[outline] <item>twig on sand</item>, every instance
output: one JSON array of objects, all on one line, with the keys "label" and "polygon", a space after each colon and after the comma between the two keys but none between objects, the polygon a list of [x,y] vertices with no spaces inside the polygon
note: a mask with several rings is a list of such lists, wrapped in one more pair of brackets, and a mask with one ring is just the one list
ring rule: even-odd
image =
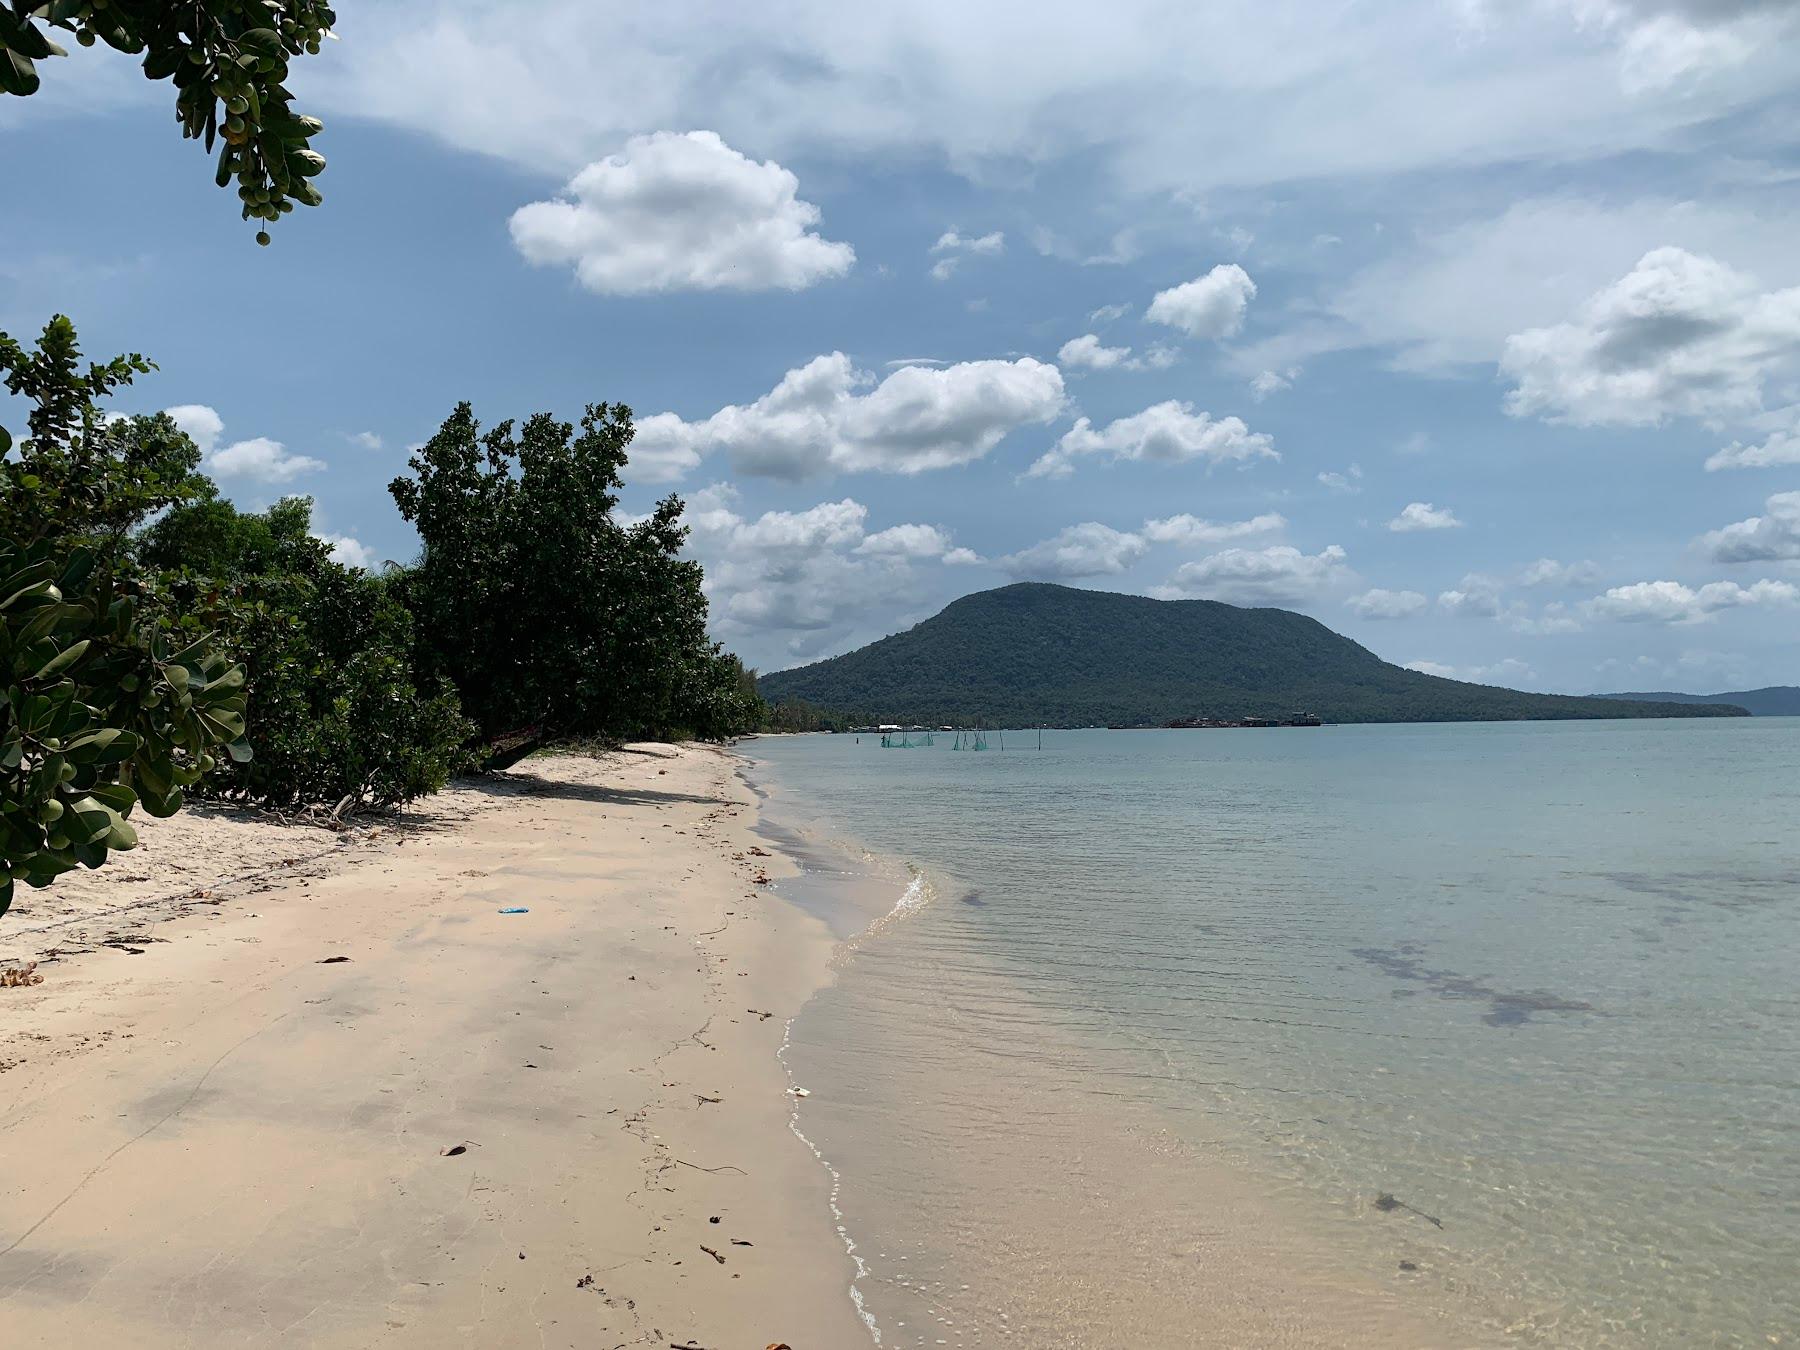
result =
[{"label": "twig on sand", "polygon": [[734,1165],[723,1165],[715,1167],[706,1167],[694,1164],[678,1158],[672,1158],[676,1164],[707,1173],[720,1173],[728,1171],[735,1172],[741,1175],[749,1175],[745,1170]]},{"label": "twig on sand", "polygon": [[1395,1209],[1403,1209],[1425,1220],[1441,1230],[1445,1227],[1441,1220],[1405,1202],[1398,1200],[1392,1193],[1379,1193],[1374,1203],[1376,1208],[1383,1212],[1389,1212]]},{"label": "twig on sand", "polygon": [[713,1248],[703,1245],[699,1248],[704,1252],[712,1257],[717,1263],[722,1265],[726,1263],[726,1258]]}]

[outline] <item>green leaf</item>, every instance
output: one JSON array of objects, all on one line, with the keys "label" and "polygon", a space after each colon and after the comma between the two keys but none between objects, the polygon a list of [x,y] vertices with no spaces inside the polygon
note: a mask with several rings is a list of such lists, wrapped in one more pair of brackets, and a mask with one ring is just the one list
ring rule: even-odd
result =
[{"label": "green leaf", "polygon": [[159,49],[153,48],[146,54],[143,64],[145,77],[152,80],[162,80],[175,75],[185,62],[185,49],[177,45],[172,45]]},{"label": "green leaf", "polygon": [[[0,601],[0,612],[11,608],[20,601],[27,598],[45,598],[57,601],[62,600],[61,592],[49,581],[49,573],[30,581],[19,583],[17,588]],[[0,587],[0,593],[4,593],[4,587]]]},{"label": "green leaf", "polygon": [[8,50],[0,50],[0,92],[20,96],[28,96],[37,92],[40,82],[31,60],[18,53]]},{"label": "green leaf", "polygon": [[114,851],[127,851],[136,847],[139,841],[136,830],[131,824],[122,818],[115,816],[113,827],[104,842],[107,849]]},{"label": "green leaf", "polygon": [[68,810],[60,824],[62,829],[76,846],[91,844],[103,838],[111,830],[113,817],[106,806],[91,796],[84,795],[68,803]]},{"label": "green leaf", "polygon": [[39,669],[33,678],[38,681],[47,680],[73,666],[85,656],[91,644],[89,640],[84,639],[69,646]]},{"label": "green leaf", "polygon": [[131,788],[123,784],[99,784],[89,790],[89,795],[100,801],[122,817],[128,815],[138,802],[138,794]]},{"label": "green leaf", "polygon": [[107,727],[72,739],[64,746],[65,752],[76,764],[112,764],[124,761],[135,754],[141,743],[137,736],[117,728]]},{"label": "green leaf", "polygon": [[174,815],[179,811],[182,804],[182,797],[179,789],[172,789],[166,793],[155,793],[148,790],[140,792],[140,799],[147,813],[154,818],[166,818]]},{"label": "green leaf", "polygon": [[38,59],[67,54],[61,48],[52,42],[28,20],[17,16],[5,8],[0,8],[0,41],[10,50],[34,59]]}]

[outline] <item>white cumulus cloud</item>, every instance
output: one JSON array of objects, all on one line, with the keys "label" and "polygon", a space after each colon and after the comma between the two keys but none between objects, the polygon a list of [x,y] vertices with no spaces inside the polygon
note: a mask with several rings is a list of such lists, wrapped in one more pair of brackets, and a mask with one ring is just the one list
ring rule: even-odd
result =
[{"label": "white cumulus cloud", "polygon": [[1629,274],[1590,298],[1569,322],[1517,333],[1508,339],[1499,366],[1515,384],[1504,400],[1507,413],[1585,426],[1658,424],[1674,417],[1713,419],[1747,416],[1760,410],[1765,382],[1800,362],[1800,287],[1766,292],[1750,276],[1712,258],[1667,246],[1645,254]]},{"label": "white cumulus cloud", "polygon": [[1352,463],[1344,472],[1330,471],[1321,471],[1316,476],[1317,481],[1332,492],[1349,495],[1361,492],[1360,481],[1364,475],[1359,465]]},{"label": "white cumulus cloud", "polygon": [[631,138],[623,152],[591,164],[574,176],[559,197],[518,208],[509,221],[515,247],[533,265],[571,265],[582,286],[595,293],[628,295],[676,291],[800,289],[847,273],[856,257],[850,245],[826,240],[813,229],[820,221],[819,208],[798,198],[797,176],[773,161],[758,162],[731,148],[713,131],[663,132]]},{"label": "white cumulus cloud", "polygon": [[1168,369],[1176,362],[1179,353],[1167,346],[1153,346],[1136,356],[1130,346],[1106,347],[1095,334],[1085,334],[1063,344],[1058,353],[1058,361],[1066,368],[1097,370],[1121,369],[1134,371]]},{"label": "white cumulus cloud", "polygon": [[1256,284],[1242,267],[1234,263],[1217,265],[1203,276],[1156,294],[1146,312],[1146,320],[1175,328],[1196,339],[1220,339],[1234,335],[1241,330],[1249,303],[1256,293]]},{"label": "white cumulus cloud", "polygon": [[881,626],[895,612],[919,603],[926,592],[923,567],[981,562],[979,555],[953,545],[948,531],[930,524],[904,523],[870,533],[867,507],[853,498],[821,502],[801,510],[774,510],[750,517],[738,511],[736,488],[717,482],[692,494],[688,502],[689,552],[703,563],[714,628],[741,649],[782,660],[811,655],[871,622]]},{"label": "white cumulus cloud", "polygon": [[1140,560],[1148,549],[1146,539],[1134,533],[1119,531],[1098,522],[1087,522],[1067,527],[1051,538],[999,559],[998,565],[1015,577],[1043,580],[1068,580],[1121,573]]},{"label": "white cumulus cloud", "polygon": [[1387,528],[1394,532],[1434,531],[1461,527],[1463,523],[1447,508],[1439,508],[1427,502],[1411,502],[1398,515],[1387,523]]},{"label": "white cumulus cloud", "polygon": [[1253,398],[1258,402],[1262,402],[1273,394],[1290,388],[1300,372],[1297,367],[1290,367],[1283,371],[1263,369],[1250,380],[1250,390]]},{"label": "white cumulus cloud", "polygon": [[1146,520],[1141,531],[1145,538],[1155,543],[1172,543],[1185,546],[1210,545],[1283,530],[1288,523],[1280,513],[1265,513],[1245,520],[1217,522],[1184,513],[1165,518]]},{"label": "white cumulus cloud", "polygon": [[1537,559],[1521,570],[1519,582],[1527,587],[1590,586],[1599,581],[1599,569],[1596,563],[1586,560],[1565,564],[1556,559],[1546,557]]},{"label": "white cumulus cloud", "polygon": [[1416,660],[1405,663],[1404,668],[1433,676],[1470,683],[1514,686],[1524,683],[1534,683],[1538,677],[1529,663],[1513,658],[1505,658],[1489,665],[1456,666],[1429,660]]},{"label": "white cumulus cloud", "polygon": [[1714,562],[1732,563],[1800,560],[1800,491],[1772,494],[1766,499],[1764,513],[1704,534],[1698,542]]},{"label": "white cumulus cloud", "polygon": [[1764,579],[1745,586],[1729,581],[1709,583],[1695,588],[1668,579],[1611,588],[1584,606],[1590,617],[1631,622],[1655,622],[1684,625],[1703,622],[1723,610],[1752,606],[1789,606],[1800,602],[1800,588],[1787,581]]},{"label": "white cumulus cloud", "polygon": [[1164,594],[1211,599],[1249,606],[1291,606],[1311,603],[1346,578],[1348,571],[1345,550],[1333,544],[1310,556],[1291,546],[1279,545],[1257,550],[1231,548],[1180,566],[1165,589]]},{"label": "white cumulus cloud", "polygon": [[219,413],[208,405],[188,404],[166,408],[165,412],[203,453],[202,469],[209,474],[222,479],[242,479],[265,485],[285,484],[300,476],[327,467],[320,459],[289,451],[282,443],[263,437],[242,440],[220,447],[225,424]]},{"label": "white cumulus cloud", "polygon": [[1112,460],[1143,460],[1168,464],[1204,459],[1214,464],[1279,458],[1268,435],[1253,432],[1235,415],[1216,420],[1206,411],[1196,411],[1190,403],[1168,400],[1112,422],[1100,431],[1084,416],[1060,438],[1055,446],[1031,465],[1027,476],[1061,476],[1070,472],[1076,459],[1088,455],[1103,454]]},{"label": "white cumulus cloud", "polygon": [[952,550],[950,538],[942,529],[933,525],[910,523],[894,526],[867,536],[857,545],[857,552],[865,554],[921,559],[942,558]]},{"label": "white cumulus cloud", "polygon": [[898,368],[882,379],[856,368],[847,355],[835,351],[788,372],[774,389],[748,405],[730,405],[703,419],[689,422],[669,412],[640,421],[632,450],[666,480],[692,469],[704,454],[723,449],[743,473],[792,480],[825,473],[864,471],[909,474],[962,464],[983,457],[1016,427],[1050,422],[1062,411],[1066,395],[1058,368],[1032,359],[971,361],[939,368],[915,365]]},{"label": "white cumulus cloud", "polygon": [[1004,252],[1004,233],[996,231],[976,237],[964,236],[954,228],[944,232],[933,245],[930,251],[937,259],[930,270],[933,278],[940,281],[948,280],[964,259],[971,257],[996,256]]},{"label": "white cumulus cloud", "polygon": [[1415,591],[1374,588],[1346,600],[1347,607],[1360,616],[1368,619],[1389,620],[1413,617],[1423,612],[1428,604],[1427,596]]},{"label": "white cumulus cloud", "polygon": [[1464,617],[1496,618],[1501,612],[1502,584],[1497,578],[1479,573],[1469,573],[1464,576],[1457,587],[1439,592],[1438,606],[1450,614]]},{"label": "white cumulus cloud", "polygon": [[1709,473],[1725,469],[1752,469],[1800,465],[1800,422],[1792,428],[1774,431],[1762,443],[1747,445],[1736,441],[1712,454],[1705,462],[1705,468]]},{"label": "white cumulus cloud", "polygon": [[289,451],[280,443],[267,438],[258,437],[233,443],[214,452],[205,459],[203,466],[209,474],[223,478],[241,478],[269,485],[285,484],[302,475],[325,468],[323,461]]},{"label": "white cumulus cloud", "polygon": [[348,567],[371,569],[376,565],[376,555],[374,550],[351,536],[327,534],[319,534],[314,536],[331,547],[330,560]]},{"label": "white cumulus cloud", "polygon": [[209,405],[187,404],[168,408],[164,411],[204,454],[212,453],[223,430],[224,424],[220,415]]},{"label": "white cumulus cloud", "polygon": [[1058,352],[1058,359],[1062,366],[1096,370],[1112,369],[1128,363],[1132,355],[1130,346],[1105,347],[1097,335],[1087,334],[1065,342]]}]

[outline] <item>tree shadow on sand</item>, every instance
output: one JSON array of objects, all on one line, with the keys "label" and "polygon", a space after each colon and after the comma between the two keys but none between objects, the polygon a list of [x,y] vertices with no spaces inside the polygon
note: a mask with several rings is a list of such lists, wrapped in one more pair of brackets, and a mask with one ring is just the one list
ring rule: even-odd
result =
[{"label": "tree shadow on sand", "polygon": [[507,773],[468,780],[466,785],[475,791],[503,796],[529,796],[606,805],[657,805],[674,804],[727,805],[727,799],[719,796],[637,788],[566,782],[547,778],[534,773],[513,770]]}]

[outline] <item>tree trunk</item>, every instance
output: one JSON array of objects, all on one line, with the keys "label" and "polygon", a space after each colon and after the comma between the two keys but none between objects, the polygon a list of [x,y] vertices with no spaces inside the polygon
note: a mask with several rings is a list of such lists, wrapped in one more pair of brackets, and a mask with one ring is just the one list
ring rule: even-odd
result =
[{"label": "tree trunk", "polygon": [[541,728],[532,728],[517,734],[518,740],[514,741],[509,737],[491,744],[481,766],[482,772],[497,772],[509,769],[525,758],[552,743],[553,736]]}]

